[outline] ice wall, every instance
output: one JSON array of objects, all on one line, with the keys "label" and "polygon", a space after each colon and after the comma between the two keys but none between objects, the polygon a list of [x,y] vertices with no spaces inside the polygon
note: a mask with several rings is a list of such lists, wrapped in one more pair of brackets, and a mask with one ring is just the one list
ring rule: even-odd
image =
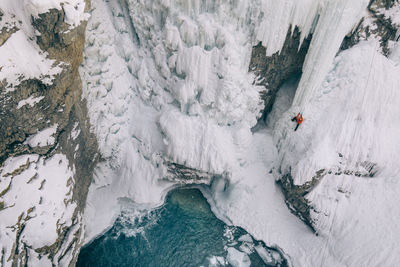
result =
[{"label": "ice wall", "polygon": [[283,47],[286,36],[289,29],[293,30],[295,26],[299,26],[301,33],[301,43],[311,32],[312,34],[318,20],[318,15],[323,6],[323,2],[328,0],[287,0],[281,1],[265,0],[261,2],[261,9],[263,16],[262,22],[260,24],[256,36],[257,40],[262,42],[263,46],[267,48],[267,55],[269,56],[279,51]]},{"label": "ice wall", "polygon": [[88,224],[87,234],[88,240],[112,223],[112,218],[118,211],[118,199],[126,197],[142,206],[153,206],[161,203],[166,191],[174,184],[166,180],[166,169],[163,163],[166,160],[200,170],[217,174],[228,172],[238,165],[236,152],[249,143],[252,128],[256,123],[262,107],[258,92],[263,88],[251,84],[255,78],[247,71],[251,52],[252,36],[255,30],[258,6],[252,6],[245,2],[222,1],[217,3],[213,1],[125,1],[113,2],[93,1],[93,8],[87,29],[87,38],[84,63],[81,72],[84,81],[83,92],[87,101],[93,129],[97,136],[101,152],[105,160],[98,168],[88,198],[87,221],[97,221],[96,225]]},{"label": "ice wall", "polygon": [[303,111],[304,106],[314,94],[321,84],[327,73],[345,35],[352,31],[352,29],[359,21],[365,13],[369,0],[291,0],[279,1],[267,0],[262,2],[261,7],[263,18],[257,30],[256,36],[256,40],[261,41],[263,45],[267,48],[267,55],[271,55],[280,51],[284,43],[288,29],[294,29],[295,26],[299,27],[301,34],[301,41],[310,34],[313,34],[309,50],[303,66],[303,74],[293,104]]},{"label": "ice wall", "polygon": [[332,64],[334,58],[346,34],[348,34],[359,21],[364,13],[369,1],[367,0],[336,0],[334,1],[326,1],[320,13],[318,23],[314,32],[309,51],[306,57],[303,67],[303,73],[293,104],[300,106],[301,111],[310,100],[316,93],[329,70]]}]

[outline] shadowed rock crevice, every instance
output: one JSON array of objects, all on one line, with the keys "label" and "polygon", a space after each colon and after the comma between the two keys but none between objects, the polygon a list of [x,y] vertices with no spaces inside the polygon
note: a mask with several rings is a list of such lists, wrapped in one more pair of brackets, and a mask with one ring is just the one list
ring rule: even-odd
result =
[{"label": "shadowed rock crevice", "polygon": [[311,39],[311,34],[300,43],[301,33],[297,25],[292,32],[292,26],[288,30],[284,44],[282,49],[271,56],[266,56],[266,48],[262,46],[261,42],[257,45],[253,47],[249,69],[249,71],[254,73],[256,75],[255,84],[264,86],[266,88],[261,93],[261,97],[264,102],[264,108],[262,118],[264,121],[271,110],[278,90],[281,85],[292,76],[302,72],[302,69],[306,54],[307,54]]},{"label": "shadowed rock crevice", "polygon": [[295,185],[291,173],[288,173],[282,176],[278,183],[281,187],[283,193],[285,197],[285,202],[290,210],[294,214],[304,222],[316,234],[316,229],[314,228],[313,221],[311,217],[310,211],[312,207],[306,197],[306,195],[310,192],[316,187],[319,182],[327,173],[325,169],[320,169],[314,175],[311,180],[301,185]]}]

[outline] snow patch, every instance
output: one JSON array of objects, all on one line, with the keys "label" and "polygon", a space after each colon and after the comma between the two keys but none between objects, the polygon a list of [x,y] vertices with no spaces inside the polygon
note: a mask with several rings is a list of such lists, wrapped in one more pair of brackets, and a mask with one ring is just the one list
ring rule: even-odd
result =
[{"label": "snow patch", "polygon": [[55,60],[46,59],[46,53],[41,52],[37,45],[30,41],[23,31],[19,30],[10,37],[0,48],[0,54],[5,55],[0,58],[0,66],[1,70],[0,75],[0,80],[5,80],[8,84],[8,90],[14,90],[13,88],[21,83],[22,81],[30,79],[40,79],[45,85],[51,85],[55,76],[61,73],[62,69],[61,67],[55,65]]},{"label": "snow patch", "polygon": [[25,105],[29,104],[32,107],[37,103],[41,101],[44,97],[45,96],[33,97],[35,96],[30,96],[29,98],[19,101],[18,106],[17,104],[17,109],[19,109]]},{"label": "snow patch", "polygon": [[82,129],[78,128],[79,124],[77,121],[74,125],[72,131],[71,129],[70,138],[73,140],[75,140],[79,135],[81,131],[81,130]]},{"label": "snow patch", "polygon": [[33,135],[28,137],[24,143],[25,144],[27,144],[32,147],[38,147],[36,146],[42,147],[52,145],[55,143],[55,139],[54,135],[57,131],[58,124],[54,124],[54,125],[50,127],[37,132],[37,133]]},{"label": "snow patch", "polygon": [[89,19],[89,14],[84,12],[85,6],[85,0],[24,0],[24,4],[25,12],[33,17],[38,18],[40,14],[47,13],[49,10],[54,9],[60,10],[63,9],[65,13],[65,17],[64,22],[71,25],[71,29],[76,27],[83,21]]}]

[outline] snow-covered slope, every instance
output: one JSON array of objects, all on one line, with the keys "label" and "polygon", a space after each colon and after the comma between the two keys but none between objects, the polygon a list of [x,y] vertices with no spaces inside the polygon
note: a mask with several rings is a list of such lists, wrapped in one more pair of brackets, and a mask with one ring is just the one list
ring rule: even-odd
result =
[{"label": "snow-covered slope", "polygon": [[[281,173],[291,173],[295,184],[301,185],[310,180],[318,170],[323,170],[322,180],[307,197],[313,207],[312,218],[317,231],[328,239],[324,254],[332,253],[345,264],[352,266],[359,265],[377,266],[383,263],[390,266],[395,265],[398,258],[400,246],[396,243],[399,231],[396,221],[400,214],[400,210],[397,205],[400,169],[397,164],[400,149],[398,139],[400,133],[399,106],[400,69],[397,62],[392,61],[376,51],[379,46],[375,41],[361,43],[350,49],[342,52],[336,57],[333,65],[323,84],[304,108],[306,114],[311,114],[296,133],[288,135],[288,120],[294,111],[289,111],[279,122],[274,136],[281,144],[279,148],[281,161]],[[356,251],[358,246],[363,246],[363,254]]]}]

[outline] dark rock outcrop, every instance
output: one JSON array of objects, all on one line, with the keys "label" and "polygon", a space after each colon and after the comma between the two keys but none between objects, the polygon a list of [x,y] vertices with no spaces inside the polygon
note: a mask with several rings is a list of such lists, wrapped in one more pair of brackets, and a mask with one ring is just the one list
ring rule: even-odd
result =
[{"label": "dark rock outcrop", "polygon": [[400,2],[397,0],[371,0],[368,6],[369,16],[362,18],[355,29],[345,37],[341,45],[341,50],[347,49],[353,46],[362,40],[366,40],[370,37],[373,36],[379,40],[382,51],[385,56],[387,56],[389,52],[389,41],[395,41],[398,37],[396,36],[399,26],[400,25],[394,25],[390,18],[385,17],[385,15],[380,11],[387,10],[393,7],[395,4],[400,5]]},{"label": "dark rock outcrop", "polygon": [[285,42],[281,51],[275,53],[271,56],[266,56],[266,48],[262,46],[261,42],[257,45],[253,47],[249,69],[249,71],[255,73],[256,77],[255,84],[264,86],[265,90],[261,92],[261,97],[264,102],[264,109],[262,118],[264,121],[271,110],[279,87],[288,79],[294,75],[302,72],[302,68],[311,40],[311,35],[304,39],[304,41],[300,44],[301,33],[296,25],[293,31],[290,27],[286,36]]},{"label": "dark rock outcrop", "polygon": [[[82,61],[86,22],[84,21],[77,27],[69,29],[70,25],[64,22],[65,14],[63,10],[53,9],[46,13],[40,14],[38,18],[32,18],[32,25],[40,34],[37,38],[36,42],[42,50],[48,52],[49,58],[55,60],[55,65],[62,67],[62,72],[56,76],[51,85],[47,85],[39,79],[29,79],[21,82],[14,91],[0,94],[0,102],[3,107],[0,111],[0,159],[0,163],[10,156],[15,156],[27,153],[35,153],[40,155],[47,156],[56,151],[60,151],[66,154],[70,162],[75,164],[77,183],[85,186],[77,186],[76,193],[81,197],[75,197],[83,208],[86,198],[86,193],[79,193],[84,187],[86,192],[90,181],[91,173],[97,156],[97,145],[95,137],[90,131],[89,121],[87,114],[86,104],[81,98],[81,81],[78,71],[79,66]],[[32,147],[25,142],[28,137],[57,123],[56,141],[53,145]],[[36,97],[43,96],[44,98],[33,106],[25,105],[19,108],[17,106],[20,101],[30,96]],[[80,134],[75,141],[67,137],[77,123]],[[1,91],[5,92],[7,85],[4,81],[0,84]],[[75,155],[74,147],[79,143],[79,149]],[[85,8],[89,10],[89,0]],[[87,181],[81,182],[82,178]]]},{"label": "dark rock outcrop", "polygon": [[169,181],[187,184],[210,184],[213,177],[222,176],[220,175],[214,174],[207,172],[202,171],[169,161],[164,161],[164,164],[167,168],[168,172],[164,179]]},{"label": "dark rock outcrop", "polygon": [[310,181],[305,183],[301,185],[295,185],[292,177],[290,173],[285,174],[278,182],[281,185],[282,191],[285,197],[285,201],[290,210],[298,217],[308,226],[312,229],[313,232],[316,232],[313,225],[313,221],[310,214],[310,211],[312,208],[309,202],[306,197],[307,194],[313,190],[318,183],[326,174],[326,170],[322,169],[317,171]]}]

